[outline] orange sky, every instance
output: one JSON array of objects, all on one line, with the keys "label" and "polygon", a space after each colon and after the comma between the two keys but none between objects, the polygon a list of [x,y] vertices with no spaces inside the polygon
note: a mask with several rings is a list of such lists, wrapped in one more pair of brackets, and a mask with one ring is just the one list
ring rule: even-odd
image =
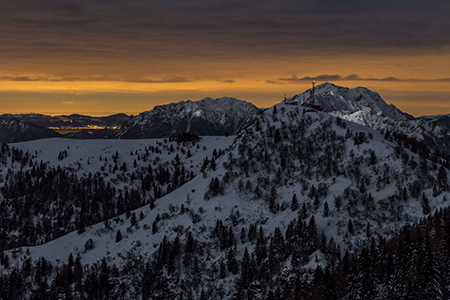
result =
[{"label": "orange sky", "polygon": [[78,113],[94,115],[107,115],[120,112],[137,114],[156,105],[190,99],[197,100],[207,97],[234,97],[251,102],[260,107],[267,107],[282,100],[285,94],[289,97],[302,92],[310,87],[310,78],[316,78],[319,84],[326,81],[348,87],[365,86],[379,93],[387,103],[392,103],[405,112],[415,115],[450,113],[450,47],[448,39],[450,6],[445,1],[433,0],[426,3],[403,1],[342,1],[339,6],[333,1],[326,0],[308,1],[276,1],[266,0],[258,2],[208,1],[155,1],[150,4],[139,1],[116,2],[68,1],[49,0],[43,5],[31,0],[0,4],[0,113],[26,113],[63,114]]}]

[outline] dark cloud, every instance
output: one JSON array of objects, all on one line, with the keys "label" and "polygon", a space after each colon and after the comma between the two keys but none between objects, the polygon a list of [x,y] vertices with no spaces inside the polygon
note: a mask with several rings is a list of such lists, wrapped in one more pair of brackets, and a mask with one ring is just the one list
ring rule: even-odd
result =
[{"label": "dark cloud", "polygon": [[270,80],[267,80],[266,83],[271,84],[283,84],[283,82]]},{"label": "dark cloud", "polygon": [[5,77],[6,80],[17,81],[38,81],[38,80],[33,78],[29,76],[20,76],[16,77]]},{"label": "dark cloud", "polygon": [[0,77],[0,80],[3,81],[31,81],[74,81],[67,78],[64,80],[59,79],[55,78],[51,78],[47,76],[37,75],[28,75],[26,76],[4,76]]},{"label": "dark cloud", "polygon": [[251,1],[180,1],[143,1],[139,0],[123,1],[90,1],[86,0],[70,1],[49,1],[21,0],[0,4],[0,54],[21,55],[32,53],[36,56],[63,57],[67,59],[83,59],[90,56],[103,56],[112,57],[129,55],[155,57],[180,55],[189,56],[199,55],[227,56],[235,53],[258,54],[335,53],[384,52],[429,49],[438,49],[450,45],[450,39],[445,38],[450,30],[450,2],[442,0],[419,1],[353,0],[277,1],[273,0]]},{"label": "dark cloud", "polygon": [[301,78],[299,78],[294,74],[293,73],[292,78],[281,78],[278,80],[288,82],[307,81],[315,80],[322,81],[334,81],[343,80],[343,78],[339,75],[329,75],[323,74],[325,75],[320,75],[313,77],[309,77],[309,76]]},{"label": "dark cloud", "polygon": [[191,81],[183,77],[179,76],[170,76],[160,79],[157,80],[153,79],[146,79],[146,78],[134,80],[120,80],[122,81],[131,82],[150,83],[174,83],[191,82]]},{"label": "dark cloud", "polygon": [[330,82],[337,81],[369,81],[392,82],[450,82],[450,78],[425,79],[417,79],[413,78],[405,79],[400,79],[392,76],[383,78],[375,78],[371,77],[365,78],[360,77],[356,74],[352,74],[345,76],[337,75],[339,74],[331,75],[326,74],[315,76],[307,76],[298,78],[294,73],[291,78],[280,78],[276,81],[268,80],[267,83],[274,83],[272,84],[281,83],[292,83],[310,81],[314,80],[323,82],[330,81]]},{"label": "dark cloud", "polygon": [[15,76],[17,77],[9,76],[4,76],[0,77],[0,81],[38,81],[61,82],[86,81],[113,81],[124,82],[147,83],[173,83],[192,82],[192,81],[180,76],[173,75],[173,76],[164,77],[160,79],[142,78],[117,78],[110,76],[97,76],[75,77],[64,77],[54,78],[46,76],[40,75],[29,75],[25,76]]},{"label": "dark cloud", "polygon": [[233,83],[237,82],[234,80],[229,79],[230,80],[225,80],[222,82],[229,83]]},{"label": "dark cloud", "polygon": [[289,82],[293,83],[297,82],[310,81],[314,80],[319,81],[332,81],[353,80],[361,80],[361,79],[358,75],[354,74],[349,75],[344,77],[340,75],[331,75],[325,74],[312,77],[308,76],[298,78],[294,73],[291,78],[279,78],[278,81],[285,82],[289,83]]}]

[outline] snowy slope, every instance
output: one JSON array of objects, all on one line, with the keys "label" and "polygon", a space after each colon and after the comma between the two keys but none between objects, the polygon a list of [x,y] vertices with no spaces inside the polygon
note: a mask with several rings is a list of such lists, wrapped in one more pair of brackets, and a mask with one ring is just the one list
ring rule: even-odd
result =
[{"label": "snowy slope", "polygon": [[[379,94],[364,87],[359,87],[351,89],[334,85],[330,83],[325,83],[315,87],[315,102],[321,105],[323,111],[327,112],[346,120],[354,122],[379,130],[394,132],[398,132],[426,143],[433,148],[445,152],[450,153],[450,137],[448,134],[450,127],[450,123],[446,121],[445,116],[441,117],[426,117],[416,118],[401,111],[392,104],[389,105],[381,98]],[[303,93],[296,95],[292,98],[286,100],[286,102],[298,102],[302,103],[304,98],[308,100],[313,90],[309,89]]]},{"label": "snowy slope", "polygon": [[[398,121],[403,120],[411,120],[415,118],[402,112],[393,105],[389,105],[381,98],[379,94],[363,87],[359,87],[351,89],[344,87],[337,86],[331,83],[325,83],[315,87],[315,101],[321,105],[323,111],[328,112],[333,112],[338,111],[352,113],[360,111],[372,115],[376,115],[382,117],[386,117]],[[307,99],[310,97],[312,90],[310,89],[303,93],[296,95],[291,99],[287,99],[286,102]]]},{"label": "snowy slope", "polygon": [[208,98],[198,101],[183,101],[161,106],[157,106],[151,111],[144,112],[126,122],[117,134],[118,137],[123,139],[142,138],[155,138],[173,136],[183,133],[188,132],[200,135],[224,135],[228,134],[233,135],[237,134],[241,129],[250,124],[259,111],[253,104],[232,98],[224,98],[215,99]]},{"label": "snowy slope", "polygon": [[[224,150],[219,147],[228,147],[235,137],[204,137],[197,141],[179,142],[166,139],[142,140],[77,140],[57,138],[10,144],[8,151],[4,145],[0,151],[0,200],[2,204],[0,215],[4,223],[14,222],[12,226],[3,227],[0,247],[8,249],[18,244],[33,245],[48,241],[74,230],[83,231],[83,224],[90,225],[103,220],[103,218],[151,203],[189,180],[199,173],[206,157],[210,158]],[[22,208],[15,205],[19,200],[29,213],[23,214]]]},{"label": "snowy slope", "polygon": [[[45,139],[11,144],[11,146],[32,154],[36,152],[35,161],[42,161],[50,166],[59,166],[75,170],[79,176],[89,174],[87,173],[105,172],[104,167],[108,165],[103,159],[106,158],[111,160],[110,157],[117,152],[120,155],[118,160],[120,164],[126,163],[130,168],[136,159],[137,164],[136,168],[145,167],[156,159],[158,163],[162,164],[173,159],[178,154],[181,161],[185,163],[196,172],[198,173],[205,157],[211,157],[214,149],[224,149],[228,147],[234,139],[234,136],[224,137],[215,137],[207,136],[200,139],[198,147],[192,147],[192,157],[181,156],[180,147],[175,141],[169,141],[165,139],[114,140],[95,139],[89,140],[77,140],[62,138]],[[142,156],[145,152],[145,148],[152,147],[161,147],[162,153],[152,154],[148,161],[137,160],[138,155]],[[68,155],[63,160],[58,160],[58,154],[63,151],[67,151]],[[172,144],[175,151],[171,152],[167,151]],[[103,160],[99,160],[102,156]]]}]

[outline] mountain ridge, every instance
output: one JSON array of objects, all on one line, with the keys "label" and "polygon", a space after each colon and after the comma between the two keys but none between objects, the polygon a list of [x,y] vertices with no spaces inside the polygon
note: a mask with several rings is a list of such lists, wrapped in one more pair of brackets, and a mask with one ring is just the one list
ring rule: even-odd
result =
[{"label": "mountain ridge", "polygon": [[[315,102],[321,105],[323,111],[344,119],[350,121],[384,132],[388,131],[400,133],[425,143],[431,147],[445,153],[450,153],[450,136],[445,133],[450,131],[450,120],[447,116],[421,117],[416,118],[408,114],[401,111],[392,104],[387,104],[378,93],[372,91],[364,87],[358,87],[351,89],[335,85],[331,83],[325,83],[315,87]],[[312,92],[312,88],[283,101],[286,103],[297,102],[303,103],[303,99],[308,100]]]},{"label": "mountain ridge", "polygon": [[[350,112],[362,111],[380,116],[386,116],[396,120],[411,120],[415,119],[414,117],[401,111],[392,104],[387,104],[378,93],[372,91],[365,87],[358,86],[358,87],[352,89],[335,85],[327,82],[315,87],[315,98],[314,100],[320,104],[323,112],[333,112],[337,111]],[[302,100],[303,98],[308,99],[311,95],[313,89],[308,89],[308,90],[291,98],[286,100],[285,102]]]},{"label": "mountain ridge", "polygon": [[254,117],[259,113],[260,109],[250,103],[235,98],[225,97],[215,99],[208,97],[201,100],[195,101],[188,100],[164,105],[156,106],[150,111],[144,112],[133,118],[122,126],[116,136],[121,139],[136,138],[156,138],[174,136],[184,133],[193,133],[199,135],[235,135],[243,128],[251,123]]},{"label": "mountain ridge", "polygon": [[[248,102],[229,97],[225,97],[214,99],[207,97],[201,100],[195,101],[190,100],[156,106],[153,110],[143,112],[136,116],[129,117],[123,114],[118,114],[106,117],[92,117],[75,114],[64,116],[53,117],[35,114],[18,115],[24,120],[44,127],[52,124],[60,126],[67,125],[65,118],[74,118],[82,122],[80,126],[86,123],[103,126],[117,126],[121,121],[126,121],[117,132],[103,131],[86,131],[75,134],[70,134],[66,137],[77,138],[120,138],[124,139],[168,137],[191,131],[198,135],[235,135],[243,128],[251,123],[255,116],[263,110]],[[431,147],[445,153],[450,153],[450,136],[446,133],[450,131],[450,117],[446,115],[414,117],[385,102],[379,94],[361,86],[352,89],[335,85],[327,82],[317,86],[315,90],[315,102],[321,105],[323,111],[347,120],[385,132],[396,132],[425,143]],[[284,101],[286,103],[295,102],[300,103],[310,98],[312,90],[308,90]],[[71,126],[79,123],[72,121]],[[34,139],[31,134],[27,139]],[[9,139],[19,141],[22,139],[13,139]]]},{"label": "mountain ridge", "polygon": [[31,113],[29,114],[6,114],[0,115],[0,117],[9,118],[13,118],[36,125],[42,127],[60,127],[64,126],[71,127],[82,127],[87,125],[102,126],[112,127],[115,126],[120,126],[131,117],[123,113],[119,113],[107,116],[95,117],[87,115],[78,114],[62,115],[51,116],[42,114]]}]

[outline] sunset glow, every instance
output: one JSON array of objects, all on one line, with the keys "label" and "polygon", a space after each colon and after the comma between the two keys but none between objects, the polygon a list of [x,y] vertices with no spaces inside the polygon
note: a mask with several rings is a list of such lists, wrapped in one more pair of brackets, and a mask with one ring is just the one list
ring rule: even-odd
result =
[{"label": "sunset glow", "polygon": [[190,99],[228,96],[249,101],[260,107],[266,107],[310,88],[312,79],[319,85],[326,81],[346,87],[364,86],[379,93],[384,100],[413,115],[450,113],[450,49],[446,37],[450,24],[447,17],[450,7],[445,1],[431,1],[424,5],[401,1],[404,9],[396,11],[389,1],[378,1],[376,6],[349,1],[339,6],[330,1],[315,3],[298,3],[269,1],[241,4],[218,1],[210,2],[202,1],[166,3],[160,0],[150,4],[138,2],[94,4],[88,1],[51,1],[37,5],[32,1],[24,1],[27,5],[0,4],[0,113],[18,113],[22,111],[63,114],[78,113],[97,115],[120,113],[137,114],[158,105]]}]

